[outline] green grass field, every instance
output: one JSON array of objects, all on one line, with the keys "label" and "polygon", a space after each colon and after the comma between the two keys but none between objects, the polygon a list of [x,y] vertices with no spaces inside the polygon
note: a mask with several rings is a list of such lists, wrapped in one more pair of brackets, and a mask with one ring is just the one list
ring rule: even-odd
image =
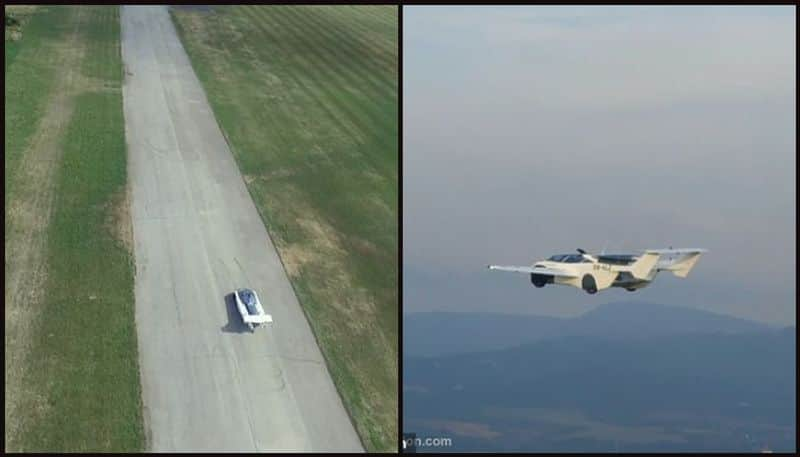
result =
[{"label": "green grass field", "polygon": [[12,62],[6,61],[6,281],[6,449],[12,451],[68,452],[144,450],[133,291],[134,270],[126,189],[126,152],[121,88],[122,74],[118,7],[69,7],[41,6],[29,18]]},{"label": "green grass field", "polygon": [[213,8],[210,12],[191,8],[172,9],[173,19],[219,123],[229,143],[252,196],[277,247],[322,350],[332,377],[368,451],[396,451],[398,434],[398,211],[398,7],[388,6],[241,6]]},{"label": "green grass field", "polygon": [[[58,51],[55,45],[59,37],[66,33],[65,11],[57,8],[48,8],[33,12],[28,11],[23,20],[23,38],[17,41],[6,40],[5,67],[5,141],[4,145],[5,173],[5,194],[7,202],[13,187],[14,171],[17,163],[38,125],[37,121],[41,118],[47,102],[47,98],[55,82],[56,66],[52,63]],[[20,63],[14,64],[19,56]]]}]

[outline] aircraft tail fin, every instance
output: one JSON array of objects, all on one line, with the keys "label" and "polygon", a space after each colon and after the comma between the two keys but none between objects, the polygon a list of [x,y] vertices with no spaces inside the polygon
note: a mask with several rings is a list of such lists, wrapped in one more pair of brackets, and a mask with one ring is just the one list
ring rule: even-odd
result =
[{"label": "aircraft tail fin", "polygon": [[686,249],[652,249],[645,252],[657,253],[661,255],[661,259],[656,266],[659,270],[670,271],[676,276],[682,278],[686,278],[694,266],[701,255],[708,250],[697,248]]},{"label": "aircraft tail fin", "polygon": [[694,253],[686,256],[682,259],[676,262],[672,265],[666,269],[672,272],[675,276],[682,278],[686,278],[694,266],[701,255],[701,253]]},{"label": "aircraft tail fin", "polygon": [[659,260],[660,254],[652,252],[646,252],[638,258],[630,267],[630,273],[637,279],[646,279],[653,268]]}]

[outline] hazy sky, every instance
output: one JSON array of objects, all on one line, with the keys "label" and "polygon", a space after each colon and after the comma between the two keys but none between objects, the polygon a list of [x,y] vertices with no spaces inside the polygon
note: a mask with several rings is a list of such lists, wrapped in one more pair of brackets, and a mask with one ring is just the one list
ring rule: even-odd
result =
[{"label": "hazy sky", "polygon": [[[788,324],[795,321],[795,218],[796,28],[794,7],[749,8],[745,7],[405,7],[403,13],[403,213],[404,311],[451,310],[572,315],[604,302],[630,299],[691,306],[763,321]],[[654,247],[704,247],[710,249],[685,281],[662,273],[651,286],[634,293],[615,288],[592,296],[570,287],[534,288],[525,275],[485,270],[488,263],[527,265],[551,254],[572,252],[578,247],[597,252],[608,242],[608,251]]]}]

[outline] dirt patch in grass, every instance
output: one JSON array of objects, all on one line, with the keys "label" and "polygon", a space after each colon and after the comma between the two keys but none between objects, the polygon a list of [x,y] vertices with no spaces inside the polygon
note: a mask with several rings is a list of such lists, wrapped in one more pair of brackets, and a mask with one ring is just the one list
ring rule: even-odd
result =
[{"label": "dirt patch in grass", "polygon": [[107,212],[108,216],[106,223],[106,228],[123,247],[129,254],[133,255],[133,232],[132,221],[130,211],[130,189],[127,183],[123,191],[119,192],[113,196],[110,207]]},{"label": "dirt patch in grass", "polygon": [[22,38],[22,33],[25,24],[30,16],[35,13],[37,6],[33,5],[4,5],[5,20],[4,37],[6,41],[17,41]]},{"label": "dirt patch in grass", "polygon": [[324,295],[331,299],[330,306],[351,317],[345,320],[350,327],[357,328],[370,319],[364,319],[364,314],[375,314],[375,308],[374,300],[364,288],[358,287],[351,275],[346,264],[347,253],[344,249],[337,233],[330,225],[318,218],[303,217],[298,219],[297,223],[304,233],[305,242],[291,244],[284,249],[279,247],[281,257],[287,265],[290,275],[297,277],[304,268],[325,270],[323,285]]},{"label": "dirt patch in grass", "polygon": [[[350,407],[359,432],[373,446],[383,440],[386,423],[392,423],[396,417],[397,405],[392,397],[385,395],[386,389],[394,389],[397,376],[397,353],[384,349],[394,346],[395,342],[389,341],[387,333],[373,324],[378,320],[377,299],[371,290],[363,286],[349,266],[352,257],[373,253],[376,247],[367,240],[354,241],[361,251],[347,251],[341,234],[309,207],[302,204],[300,199],[296,199],[287,211],[294,215],[293,242],[277,239],[276,246],[289,275],[295,285],[316,335],[321,339],[320,346],[328,361],[338,388]],[[364,358],[371,361],[370,374],[362,374]],[[354,347],[343,353],[338,347],[342,344]],[[369,345],[355,349],[355,345],[368,340]],[[357,378],[349,373],[362,373]]]}]

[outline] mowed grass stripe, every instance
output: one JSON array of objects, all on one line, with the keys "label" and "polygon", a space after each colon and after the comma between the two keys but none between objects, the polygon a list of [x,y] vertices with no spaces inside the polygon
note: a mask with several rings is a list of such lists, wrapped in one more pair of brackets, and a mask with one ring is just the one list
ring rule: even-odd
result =
[{"label": "mowed grass stripe", "polygon": [[[286,43],[287,35],[294,42],[301,43],[304,48],[314,53],[310,56],[287,52],[283,55],[291,56],[297,63],[301,63],[313,83],[323,91],[330,102],[335,104],[355,124],[363,127],[363,133],[368,135],[380,130],[380,126],[372,126],[375,119],[380,119],[383,115],[379,114],[373,100],[363,95],[362,91],[348,90],[360,80],[353,77],[348,78],[344,75],[346,65],[336,65],[330,62],[324,52],[318,52],[324,47],[308,40],[307,35],[319,36],[318,33],[308,34],[309,25],[296,23],[287,15],[288,9],[280,7],[269,7],[269,15],[266,10],[253,7],[252,11],[256,19],[271,23],[270,29],[280,31],[275,40],[279,43]],[[321,77],[331,78],[326,83]],[[258,24],[262,21],[254,21]],[[386,139],[383,135],[381,140]]]},{"label": "mowed grass stripe", "polygon": [[[378,102],[388,96],[396,98],[397,84],[397,65],[392,68],[374,66],[374,54],[348,35],[343,33],[342,28],[325,17],[320,16],[317,9],[307,9],[313,14],[307,14],[299,7],[292,7],[286,11],[301,23],[305,23],[320,32],[318,37],[325,38],[321,42],[330,58],[334,58],[335,66],[344,68],[357,75],[359,80],[368,82],[370,91],[368,96],[375,97]],[[333,46],[336,42],[340,46]]]},{"label": "mowed grass stripe", "polygon": [[349,18],[358,16],[358,20],[352,26],[352,31],[357,32],[354,37],[364,44],[380,50],[377,54],[385,59],[387,64],[396,66],[397,62],[392,60],[391,56],[396,55],[398,51],[397,46],[397,10],[391,7],[386,8],[387,19],[383,20],[379,14],[370,12],[369,8],[362,8],[362,6],[346,6],[348,7],[325,9],[324,11],[344,24],[349,23]]},{"label": "mowed grass stripe", "polygon": [[352,11],[351,14],[360,14],[367,17],[380,24],[384,26],[390,25],[387,17],[377,9],[383,7],[379,5],[372,5],[370,6],[366,6],[357,10],[353,13]]},{"label": "mowed grass stripe", "polygon": [[[120,226],[125,220],[126,153],[122,107],[118,6],[77,6],[68,10],[84,12],[78,41],[83,59],[69,69],[74,108],[60,143],[63,150],[61,162],[56,174],[56,194],[51,221],[47,229],[46,256],[48,276],[44,286],[42,317],[33,340],[33,353],[25,379],[26,385],[38,393],[37,402],[27,411],[25,423],[18,437],[20,450],[59,452],[120,451],[141,451],[144,447],[133,296],[133,265],[129,242],[121,235]],[[63,22],[71,25],[75,18],[67,15]]]},{"label": "mowed grass stripe", "polygon": [[[23,49],[6,75],[6,145],[15,145],[19,150],[7,150],[5,156],[6,193],[5,198],[5,364],[6,388],[5,431],[6,445],[9,450],[20,450],[20,431],[30,420],[30,411],[36,407],[38,392],[27,383],[26,376],[30,368],[29,360],[37,355],[32,353],[32,341],[42,318],[41,290],[47,273],[44,264],[46,234],[54,193],[52,176],[61,158],[57,143],[68,108],[63,105],[64,97],[60,95],[63,82],[59,77],[60,65],[69,60],[65,55],[63,43],[75,38],[73,11],[65,8],[39,7],[32,10],[19,44]],[[42,69],[41,73],[29,74],[18,69]],[[34,92],[45,87],[47,92]]]},{"label": "mowed grass stripe", "polygon": [[377,92],[382,94],[388,91],[396,93],[398,67],[396,57],[396,53],[386,61],[379,63],[379,59],[383,56],[381,52],[374,49],[374,42],[360,39],[359,35],[342,26],[340,19],[331,12],[337,9],[293,6],[287,9],[298,18],[318,27],[317,29],[330,39],[324,41],[330,51],[342,55],[347,55],[351,61],[359,62],[362,77],[369,81],[378,88]]},{"label": "mowed grass stripe", "polygon": [[[370,36],[370,32],[374,33],[384,38],[381,40],[377,40],[379,45],[385,47],[388,51],[397,52],[398,36],[399,6],[395,5],[387,6],[374,6],[372,9],[368,8],[365,10],[366,14],[372,14],[373,21],[362,20],[355,26],[367,31],[363,36]],[[350,6],[352,14],[356,14],[357,6]]]},{"label": "mowed grass stripe", "polygon": [[[297,131],[303,131],[302,117],[324,120],[323,124],[332,121],[336,124],[332,130],[349,132],[345,138],[357,138],[358,133],[351,130],[353,126],[343,124],[339,113],[331,112],[329,104],[316,99],[306,100],[308,96],[317,96],[296,73],[284,71],[285,59],[280,58],[287,52],[267,48],[263,57],[250,55],[250,59],[263,59],[274,63],[272,71],[280,74],[282,80],[292,82],[297,89],[289,87],[285,90],[288,98],[285,103],[270,103],[269,110],[262,109],[264,105],[252,94],[261,94],[265,89],[252,80],[265,72],[250,73],[237,71],[237,80],[228,85],[215,79],[206,87],[212,105],[224,131],[228,132],[233,150],[245,174],[252,176],[288,168],[289,174],[307,173],[309,167],[320,165],[303,160],[309,155],[304,151],[317,145],[319,137],[298,135]],[[225,55],[233,51],[224,45],[231,36],[215,32],[225,26],[216,15],[208,19],[213,25],[208,33],[213,41],[225,49]],[[248,33],[257,43],[274,43],[275,41],[248,29]],[[337,176],[336,171],[320,175],[320,179],[314,179],[317,185],[330,182],[330,176]],[[194,62],[200,76],[214,74],[201,62]],[[269,111],[270,116],[284,122],[279,124],[268,123],[259,117]],[[235,22],[240,27],[253,27],[252,19],[245,17],[241,23]],[[263,145],[253,139],[262,137],[257,133],[265,131]],[[319,123],[315,123],[311,128],[318,133]],[[241,87],[237,82],[247,82],[247,87]],[[245,46],[238,49],[246,51],[253,48]],[[268,153],[253,154],[252,149]],[[185,35],[186,31],[179,27],[180,34]],[[337,186],[328,185],[328,192]],[[190,40],[188,48],[191,53],[192,48]]]},{"label": "mowed grass stripe", "polygon": [[383,24],[374,20],[370,20],[369,16],[361,15],[360,6],[349,6],[351,7],[325,10],[332,19],[338,20],[341,24],[346,25],[353,14],[362,16],[352,27],[355,39],[370,50],[389,67],[398,67],[397,55],[399,51],[398,46],[398,33],[397,10],[393,13],[391,7],[388,14],[394,15],[393,20]]},{"label": "mowed grass stripe", "polygon": [[[391,78],[396,78],[396,74],[379,67],[369,68],[374,60],[372,55],[363,47],[358,46],[355,39],[342,35],[341,27],[319,12],[321,8],[291,6],[287,7],[273,7],[256,9],[256,16],[264,20],[267,14],[281,30],[281,34],[305,43],[305,53],[321,59],[327,64],[323,68],[335,68],[341,76],[352,73],[357,75],[359,83],[368,82],[370,91],[366,91],[364,87],[358,87],[359,92],[369,93],[370,98],[380,95],[385,96],[387,92],[396,91],[396,81],[392,83]],[[303,33],[302,30],[313,30],[313,33]],[[352,78],[345,78],[350,83]]]},{"label": "mowed grass stripe", "polygon": [[[356,222],[357,227],[347,226],[346,222],[352,222],[348,217],[353,208],[330,205],[329,198],[323,195],[333,189],[341,189],[343,184],[334,182],[342,174],[342,170],[328,175],[320,175],[310,183],[312,189],[319,188],[319,192],[313,193],[327,218],[333,223],[344,233],[352,233],[363,234],[364,230],[369,230],[369,225],[371,220],[383,221],[383,218],[366,219]],[[360,153],[342,166],[349,170],[356,170],[365,166],[364,161],[378,166],[379,172],[391,177],[391,182],[387,183],[387,187],[392,187],[390,191],[381,191],[390,197],[383,199],[396,212],[396,174],[392,174],[390,170],[396,170],[397,165],[396,154],[396,140],[390,149],[378,148],[368,144],[360,146],[357,151],[369,150],[371,146],[375,149],[382,150],[389,157],[394,157],[394,159],[380,164],[375,154]],[[386,241],[380,244],[385,246],[390,245],[396,247],[396,237],[393,233],[392,237],[386,236]],[[383,271],[378,265],[372,265],[364,269],[370,271]],[[275,54],[265,50],[268,54],[263,58],[275,59]],[[327,186],[320,186],[321,183],[332,183]],[[337,159],[341,164],[342,156],[341,154]],[[385,135],[385,137],[391,138],[393,134]],[[323,101],[321,106],[326,106]],[[345,219],[345,225],[341,222]]]},{"label": "mowed grass stripe", "polygon": [[130,254],[113,234],[113,200],[125,187],[125,148],[120,94],[91,92],[80,95],[65,139],[64,164],[59,177],[57,206],[51,223],[48,259],[50,278],[46,286],[45,312],[38,343],[40,357],[34,361],[32,372],[40,374],[31,382],[38,383],[48,399],[48,413],[37,418],[36,426],[27,429],[24,441],[32,444],[32,449],[56,451],[142,451],[143,442],[138,365],[134,320],[133,267]]},{"label": "mowed grass stripe", "polygon": [[[282,36],[285,32],[279,23],[275,29],[283,33],[274,34],[272,27],[263,27],[256,13],[245,9],[242,14],[246,14],[247,27],[252,26],[261,33],[262,42],[269,43],[274,47],[257,48],[255,55],[261,61],[273,60],[276,65],[276,70],[294,83],[303,93],[312,98],[319,108],[325,110],[328,115],[326,120],[334,121],[342,132],[346,132],[348,136],[362,142],[365,134],[356,121],[352,120],[345,112],[341,112],[341,106],[330,102],[331,96],[329,92],[322,92],[319,88],[318,81],[307,76],[315,72],[299,72],[285,72],[284,66],[292,67],[300,61],[291,47],[291,43],[286,43]],[[277,54],[269,58],[270,51],[277,51]],[[277,6],[271,6],[270,8],[277,8]]]},{"label": "mowed grass stripe", "polygon": [[343,48],[357,50],[362,54],[369,56],[369,58],[360,60],[361,65],[375,74],[377,78],[383,80],[395,78],[398,71],[397,49],[392,49],[388,37],[377,36],[375,32],[365,28],[360,24],[349,27],[348,19],[345,12],[339,8],[320,8],[312,10],[313,16],[323,23],[327,24],[327,28],[332,29],[344,44]]},{"label": "mowed grass stripe", "polygon": [[[312,58],[303,58],[302,60],[308,74],[312,75],[312,87],[322,88],[327,100],[350,117],[353,123],[360,126],[362,132],[368,133],[363,139],[361,150],[396,150],[397,143],[391,139],[396,137],[397,123],[391,121],[383,125],[379,122],[372,122],[375,118],[374,111],[375,105],[369,100],[363,97],[359,100],[352,97],[354,88],[359,87],[357,78],[351,74],[351,78],[346,80],[337,74],[337,66],[333,64],[328,64],[327,59],[317,55]],[[366,155],[362,158],[369,161],[373,167],[380,167],[384,165],[372,155]],[[340,84],[332,84],[335,78],[325,79],[317,78],[317,74],[336,75]],[[383,119],[397,116],[393,109],[384,109]],[[381,106],[392,108],[397,105],[391,103],[392,99],[384,97],[387,103]],[[315,48],[313,44],[303,40],[298,41],[308,48]],[[275,24],[281,23],[280,18],[276,17]],[[366,115],[362,116],[355,114],[363,111]],[[395,133],[387,135],[387,128]],[[306,27],[302,24],[295,24],[296,27]],[[325,73],[318,70],[321,68],[325,69]],[[379,148],[373,146],[378,144]]]},{"label": "mowed grass stripe", "polygon": [[364,143],[373,133],[364,129],[362,123],[364,116],[354,114],[352,109],[347,106],[347,102],[342,103],[329,86],[318,78],[315,70],[306,58],[302,58],[295,54],[280,34],[273,34],[272,27],[279,31],[282,26],[270,17],[269,22],[270,26],[264,26],[255,18],[249,21],[263,34],[262,39],[275,44],[278,48],[269,48],[265,46],[257,49],[256,53],[260,59],[277,59],[275,55],[269,56],[269,50],[278,50],[288,66],[301,68],[305,71],[299,72],[284,73],[300,88],[317,102],[321,108],[327,111],[329,115],[326,119],[338,123],[340,128],[348,133],[350,137]]},{"label": "mowed grass stripe", "polygon": [[377,22],[384,26],[395,27],[397,26],[397,12],[399,7],[395,5],[365,5],[363,11],[371,16]]},{"label": "mowed grass stripe", "polygon": [[[266,88],[252,75],[259,75],[263,70],[240,60],[239,63],[253,72],[230,70],[237,73],[237,79],[230,84],[240,83],[249,84],[247,91],[239,91],[224,82],[218,84],[225,87],[217,90],[217,84],[211,84],[205,89],[220,96],[210,97],[210,101],[218,118],[236,118],[236,113],[231,110],[248,111],[250,116],[260,116],[265,113],[281,122],[277,124],[258,123],[270,131],[269,141],[264,147],[278,155],[282,155],[284,161],[289,153],[313,147],[316,143],[313,138],[298,138],[296,132],[303,127],[298,121],[298,112],[289,113],[289,107],[297,105],[292,103],[273,103],[268,111],[252,105],[255,101],[254,94],[263,94]],[[332,121],[336,124],[334,130],[345,132],[349,138],[361,138],[361,133],[354,124],[345,121],[332,109],[331,105],[316,98],[317,96],[297,74],[284,71],[283,66],[284,62],[279,58],[285,52],[281,50],[276,54],[271,53],[274,48],[265,47],[256,53],[251,46],[244,46],[241,50],[248,53],[251,61],[259,61],[268,58],[272,65],[271,71],[279,75],[283,81],[290,81],[294,87],[285,87],[286,97],[295,97],[299,94],[312,97],[312,101],[304,104],[305,109],[313,112],[317,110],[325,111],[321,118]],[[269,156],[248,154],[237,148],[237,144],[245,143],[248,136],[252,137],[253,132],[244,131],[242,122],[223,123],[223,129],[233,138],[238,138],[243,141],[233,141],[232,149],[240,160],[245,173],[261,173],[270,168]],[[217,45],[222,47],[225,55],[233,59],[234,51],[225,44],[230,37],[220,32],[224,25],[217,23],[218,27],[209,32]],[[239,25],[250,28],[255,25],[250,17],[237,15],[230,20],[241,20]],[[267,43],[276,41],[266,34],[257,36],[259,42]],[[211,75],[205,72],[206,65],[199,64],[197,68],[199,73]],[[295,154],[298,158],[302,158],[303,154]],[[255,30],[250,29],[253,35],[256,36]],[[214,73],[217,77],[213,80],[218,81],[218,73]],[[317,117],[307,113],[309,118]],[[279,145],[275,140],[281,140]],[[298,162],[294,165],[303,165]]]},{"label": "mowed grass stripe", "polygon": [[[390,129],[377,125],[360,128],[372,134],[367,136],[358,149],[359,155],[346,165],[353,170],[363,167],[363,160],[384,176],[397,176],[391,172],[396,169],[397,160],[386,161],[383,157],[397,157],[396,122]],[[354,112],[354,108],[350,107],[353,102],[336,96],[335,86],[330,84],[327,80],[311,76],[311,84],[307,85],[298,80],[308,92],[324,106],[329,103],[335,106],[337,110],[347,115]],[[364,226],[364,220],[357,222],[358,227],[348,227],[341,224],[346,208],[332,208],[327,205],[331,210],[326,212],[330,221],[336,223],[337,227],[345,233],[361,233],[360,228]],[[305,74],[317,75],[317,71],[309,63],[319,60],[303,59],[303,64],[297,66],[302,68]],[[280,25],[274,19],[268,22],[272,27],[267,27],[258,23],[257,27],[272,30],[279,29]],[[261,50],[264,54],[262,59],[277,59],[266,47]],[[297,56],[285,49],[280,54],[291,57],[294,62],[298,62]],[[270,40],[280,43],[284,42],[279,37],[271,37],[264,41]],[[364,122],[362,115],[357,118],[350,120],[354,123]],[[395,200],[387,200],[387,204],[394,204]],[[391,109],[388,113],[396,113],[396,109]],[[308,44],[301,42],[304,47]],[[332,188],[340,188],[340,185]]]},{"label": "mowed grass stripe", "polygon": [[308,39],[313,39],[314,48],[327,51],[322,54],[335,62],[334,66],[358,75],[359,81],[367,82],[369,91],[364,91],[371,97],[379,96],[384,98],[388,95],[396,97],[397,83],[397,66],[382,66],[377,61],[375,52],[363,45],[340,25],[328,15],[315,8],[289,7],[284,9],[284,13],[294,18],[294,23],[312,27],[317,33],[304,36]]},{"label": "mowed grass stripe", "polygon": [[116,56],[120,51],[119,46],[108,46],[103,37],[120,36],[120,27],[118,21],[110,20],[117,14],[111,9],[98,9],[91,12],[96,16],[93,20],[98,26],[86,31],[89,37],[88,44],[89,48],[88,52],[98,57],[84,60],[84,74],[91,78],[97,78],[100,82],[116,88],[121,82],[121,62]]},{"label": "mowed grass stripe", "polygon": [[[382,126],[374,126],[376,133],[380,132],[377,144],[375,142],[364,144],[362,150],[372,154],[361,157],[370,161],[373,166],[380,168],[388,163],[384,160],[380,163],[375,163],[375,158],[396,157],[396,141],[389,141],[391,144],[386,149],[386,142],[379,140],[387,140],[396,139],[397,124],[396,121],[396,100],[393,107],[390,99],[386,97],[382,99],[387,100],[390,109],[386,110],[387,117],[394,116],[395,122]],[[396,163],[388,162],[390,170],[386,175],[392,176],[391,170],[396,170]],[[320,8],[313,11],[325,10],[326,11],[331,8]],[[352,75],[351,78],[358,78],[358,75]],[[295,24],[299,27],[303,24]],[[397,242],[395,238],[392,242]],[[346,68],[351,65],[345,65]],[[385,169],[380,171],[386,171]],[[387,134],[389,132],[393,133]]]},{"label": "mowed grass stripe", "polygon": [[25,24],[21,41],[14,44],[18,48],[14,60],[7,65],[5,77],[5,114],[4,123],[5,131],[4,154],[5,197],[6,207],[9,198],[14,191],[14,185],[21,156],[38,126],[47,104],[50,93],[54,86],[57,70],[53,63],[57,56],[57,48],[58,40],[67,30],[69,10],[48,5],[35,12]]},{"label": "mowed grass stripe", "polygon": [[[323,100],[319,100],[309,104],[303,104],[310,109],[317,109],[319,106],[328,111],[328,116],[324,117],[325,121],[331,121],[340,122],[340,115],[336,113],[330,112],[329,103]],[[282,62],[281,56],[288,52],[283,51],[273,52],[273,49],[263,49],[264,56],[258,58],[278,62]],[[305,93],[309,94],[313,97],[317,96],[309,86],[299,79],[295,73],[289,73],[288,77],[299,85],[303,89]],[[279,38],[272,39],[268,37],[258,37],[259,41],[266,43],[271,43],[279,40]],[[257,94],[265,89],[262,87],[253,87],[253,91],[249,92],[248,97],[251,98],[253,94]],[[281,128],[273,130],[283,137],[283,133],[288,129]],[[294,139],[295,144],[288,144],[292,151],[297,149],[297,139]],[[247,19],[247,23],[243,26],[252,27],[251,23],[252,19]],[[356,160],[362,161],[365,159],[359,155]],[[272,104],[272,106],[280,108],[282,104]],[[355,138],[360,137],[351,132],[351,136]],[[286,73],[282,73],[283,79],[287,79]],[[271,139],[268,144],[271,146],[273,142]],[[292,125],[291,128],[297,128],[297,125]],[[249,172],[252,171],[247,168],[244,169]],[[309,145],[314,146],[313,141]],[[293,116],[297,117],[296,111]],[[272,71],[278,71],[276,68]],[[252,58],[256,58],[255,54]],[[297,103],[292,104],[297,106]],[[358,146],[358,149],[363,148]],[[295,95],[294,100],[297,99]],[[264,125],[269,126],[269,124]]]},{"label": "mowed grass stripe", "polygon": [[[354,107],[350,112],[361,115],[364,119],[352,119],[357,123],[363,125],[365,130],[369,132],[385,131],[386,127],[396,129],[398,123],[392,122],[396,117],[392,112],[385,109],[386,105],[391,103],[391,99],[387,96],[386,92],[375,92],[373,96],[368,93],[366,85],[357,85],[361,81],[370,80],[363,71],[355,71],[359,66],[357,61],[340,61],[332,60],[333,55],[338,53],[328,45],[329,40],[323,39],[326,28],[322,25],[315,27],[304,20],[298,20],[290,8],[276,8],[277,12],[275,19],[278,23],[282,23],[287,25],[286,29],[293,32],[312,29],[318,32],[313,34],[297,34],[293,37],[313,51],[313,59],[304,59],[308,66],[310,72],[329,78],[329,85],[338,88],[338,92],[353,98],[354,103],[343,103],[342,107]],[[380,140],[386,140],[386,135],[380,135]],[[313,42],[307,37],[314,37]],[[378,122],[384,125],[373,125]],[[380,91],[379,87],[374,90]]]}]

